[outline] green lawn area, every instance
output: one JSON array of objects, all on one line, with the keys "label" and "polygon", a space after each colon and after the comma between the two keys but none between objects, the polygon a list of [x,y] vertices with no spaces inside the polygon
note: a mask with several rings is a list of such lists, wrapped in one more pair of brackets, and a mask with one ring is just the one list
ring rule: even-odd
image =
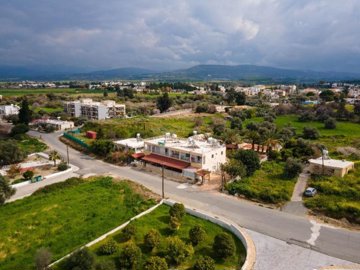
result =
[{"label": "green lawn area", "polygon": [[35,138],[31,137],[27,135],[23,135],[22,139],[21,140],[17,140],[17,143],[20,149],[26,153],[28,155],[32,153],[39,152],[41,152],[47,149],[47,145],[44,143]]},{"label": "green lawn area", "polygon": [[267,161],[261,164],[261,168],[255,172],[252,176],[243,178],[243,179],[234,182],[227,185],[227,190],[232,194],[237,193],[246,197],[246,198],[264,202],[269,203],[280,204],[290,200],[296,181],[296,179],[287,179],[283,177],[284,164],[283,162]]},{"label": "green lawn area", "polygon": [[335,218],[347,218],[349,221],[360,224],[360,162],[357,162],[355,166],[355,170],[344,176],[344,178],[332,176],[313,177],[309,182],[309,186],[315,187],[318,191],[318,194],[314,197],[305,199],[305,205],[309,208],[313,210]]},{"label": "green lawn area", "polygon": [[38,107],[34,109],[33,108],[34,112],[38,113],[39,111],[43,111],[50,114],[51,113],[62,112],[65,110],[61,107],[54,108],[44,107]]},{"label": "green lawn area", "polygon": [[181,137],[188,137],[195,129],[200,133],[207,132],[211,132],[210,125],[214,119],[222,116],[216,114],[215,115],[199,116],[202,122],[200,126],[195,126],[194,117],[150,118],[152,117],[138,117],[127,119],[114,119],[103,121],[95,121],[86,123],[82,131],[91,130],[97,131],[101,126],[105,134],[110,138],[124,138],[135,137],[137,133],[140,133],[143,138],[147,138],[164,134],[167,132],[174,133]]},{"label": "green lawn area", "polygon": [[[177,269],[190,269],[196,260],[200,255],[206,255],[214,258],[216,257],[212,249],[212,245],[215,235],[221,232],[229,232],[217,225],[205,220],[197,218],[188,214],[184,217],[179,230],[173,233],[169,228],[169,206],[162,205],[151,213],[133,222],[136,228],[136,233],[134,239],[135,243],[142,249],[143,256],[141,260],[145,261],[150,256],[163,256],[166,243],[166,237],[171,236],[177,236],[187,243],[190,243],[189,238],[189,230],[196,225],[203,227],[207,234],[207,238],[194,249],[195,252],[193,256],[176,268]],[[239,266],[243,264],[246,256],[246,252],[240,240],[239,240],[233,235],[237,248],[236,252],[236,256],[231,257],[224,261],[217,261],[216,269],[239,269]],[[125,243],[122,237],[122,232],[119,231],[93,246],[91,249],[97,256],[97,260],[100,261],[114,260],[116,262],[119,256],[120,251],[117,252],[111,255],[99,255],[98,248],[111,238],[112,239],[119,243],[120,249]],[[146,249],[143,244],[144,236],[151,229],[155,229],[159,231],[161,235],[161,240],[159,246],[151,252]]]},{"label": "green lawn area", "polygon": [[34,269],[34,257],[37,250],[42,247],[48,248],[53,255],[53,261],[60,258],[121,224],[133,216],[155,204],[155,201],[141,194],[145,194],[143,189],[133,183],[127,181],[113,182],[111,177],[99,177],[89,180],[82,180],[75,177],[64,182],[48,186],[30,197],[0,206],[0,269],[5,270],[24,269]]}]

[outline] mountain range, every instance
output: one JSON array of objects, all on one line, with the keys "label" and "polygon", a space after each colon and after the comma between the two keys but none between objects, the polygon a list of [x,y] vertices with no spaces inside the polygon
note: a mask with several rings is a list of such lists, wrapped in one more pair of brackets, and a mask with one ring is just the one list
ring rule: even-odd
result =
[{"label": "mountain range", "polygon": [[139,68],[120,68],[116,69],[87,72],[80,72],[75,69],[63,69],[59,68],[55,69],[43,67],[8,67],[4,66],[0,67],[0,80],[5,81],[38,80],[50,81],[55,80],[80,80],[95,81],[116,79],[131,80],[190,81],[241,81],[270,83],[303,82],[314,82],[322,80],[329,81],[356,80],[360,80],[360,73],[336,72],[326,72],[298,70],[252,65],[198,65],[185,69],[172,71],[162,72]]}]

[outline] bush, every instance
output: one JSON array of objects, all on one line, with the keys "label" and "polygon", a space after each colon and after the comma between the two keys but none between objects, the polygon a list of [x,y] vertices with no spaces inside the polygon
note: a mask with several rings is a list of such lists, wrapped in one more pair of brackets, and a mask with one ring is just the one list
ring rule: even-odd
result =
[{"label": "bush", "polygon": [[28,125],[21,123],[16,125],[11,129],[11,136],[19,135],[20,134],[24,134],[29,131],[29,129]]},{"label": "bush", "polygon": [[134,224],[130,224],[128,225],[124,228],[122,233],[123,237],[124,240],[127,241],[131,239],[136,233],[136,228]]},{"label": "bush", "polygon": [[95,270],[115,270],[117,269],[115,263],[112,261],[101,261],[103,262],[98,262],[95,267]]},{"label": "bush", "polygon": [[22,174],[24,179],[28,180],[32,179],[33,175],[34,177],[34,172],[30,170],[26,171]]},{"label": "bush", "polygon": [[5,202],[5,200],[9,199],[14,193],[15,195],[16,190],[13,188],[11,186],[8,180],[6,179],[0,174],[0,205],[4,204]]},{"label": "bush", "polygon": [[324,127],[327,129],[336,129],[336,120],[332,118],[329,118],[325,120],[324,123]]},{"label": "bush", "polygon": [[319,138],[320,136],[320,135],[317,129],[316,128],[308,127],[304,127],[303,130],[303,138],[308,139],[314,140]]},{"label": "bush", "polygon": [[221,166],[222,170],[228,174],[231,178],[239,177],[243,177],[246,176],[247,173],[246,168],[242,162],[234,159],[230,159],[230,160]]},{"label": "bush", "polygon": [[190,245],[186,245],[180,238],[176,237],[170,237],[172,238],[168,238],[165,252],[166,252],[168,260],[172,263],[176,265],[178,265],[184,261],[189,257],[193,255],[194,251],[192,246]]},{"label": "bush", "polygon": [[0,158],[1,156],[0,162],[0,166],[3,165],[7,165],[16,163],[20,162],[26,157],[26,153],[18,146],[17,141],[13,140],[0,140]]},{"label": "bush", "polygon": [[75,252],[70,256],[66,262],[66,267],[64,268],[73,270],[75,269],[78,270],[92,270],[94,266],[95,259],[93,254],[86,248],[84,248]]},{"label": "bush", "polygon": [[63,162],[61,162],[58,166],[58,168],[57,166],[58,171],[64,171],[68,169],[68,167],[67,163]]},{"label": "bush", "polygon": [[236,152],[235,151],[234,158],[237,160],[241,161],[244,165],[246,168],[246,175],[249,176],[253,175],[255,171],[259,169],[260,167],[260,160],[258,155],[255,151],[251,150],[240,150]]},{"label": "bush", "polygon": [[189,234],[189,238],[193,246],[195,246],[199,244],[200,243],[205,240],[206,236],[206,232],[205,231],[201,226],[197,225],[190,229]]},{"label": "bush", "polygon": [[119,261],[122,268],[129,269],[136,269],[139,265],[141,260],[141,256],[142,256],[140,248],[134,243],[133,242],[129,242],[124,245],[122,250],[120,254]]},{"label": "bush", "polygon": [[294,159],[290,158],[288,159],[287,160],[284,169],[284,176],[287,178],[291,179],[297,177],[301,172],[303,168],[302,164],[298,161]]},{"label": "bush", "polygon": [[90,147],[91,151],[95,154],[100,156],[105,157],[114,150],[114,145],[112,141],[100,139],[98,140],[93,141]]},{"label": "bush", "polygon": [[272,150],[271,149],[268,153],[268,160],[278,160],[280,157],[280,153],[276,151]]},{"label": "bush", "polygon": [[201,256],[195,263],[193,269],[196,270],[215,270],[215,264],[214,260],[210,257],[206,256]]},{"label": "bush", "polygon": [[181,224],[181,222],[178,218],[174,216],[170,216],[169,226],[172,231],[176,231],[180,228]]},{"label": "bush", "polygon": [[234,255],[236,250],[236,248],[234,240],[231,235],[230,235],[226,233],[221,233],[217,235],[216,234],[213,245],[213,250],[216,255],[221,259],[225,259]]},{"label": "bush", "polygon": [[149,258],[148,259],[144,265],[144,269],[147,270],[167,270],[168,268],[168,266],[166,261],[164,258],[156,257],[158,256],[154,256]]},{"label": "bush", "polygon": [[171,217],[175,217],[180,221],[181,221],[183,217],[184,217],[186,213],[184,205],[179,203],[176,203],[170,208],[169,213]]},{"label": "bush", "polygon": [[157,230],[153,229],[151,229],[144,237],[144,244],[148,249],[152,250],[159,245],[161,236],[159,232]]},{"label": "bush", "polygon": [[109,240],[99,248],[99,253],[103,255],[110,255],[116,253],[118,249],[118,245],[117,244],[114,240],[111,239]]}]

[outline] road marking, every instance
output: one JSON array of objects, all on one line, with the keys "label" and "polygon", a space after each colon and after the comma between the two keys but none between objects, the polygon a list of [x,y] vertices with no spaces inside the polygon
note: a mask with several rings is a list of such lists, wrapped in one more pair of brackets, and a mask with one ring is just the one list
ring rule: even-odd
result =
[{"label": "road marking", "polygon": [[177,189],[185,189],[189,187],[188,184],[181,184],[177,186]]},{"label": "road marking", "polygon": [[311,245],[314,246],[315,246],[315,242],[320,235],[321,224],[318,223],[312,220],[310,222],[312,225],[311,229],[312,233],[310,237],[306,242]]}]

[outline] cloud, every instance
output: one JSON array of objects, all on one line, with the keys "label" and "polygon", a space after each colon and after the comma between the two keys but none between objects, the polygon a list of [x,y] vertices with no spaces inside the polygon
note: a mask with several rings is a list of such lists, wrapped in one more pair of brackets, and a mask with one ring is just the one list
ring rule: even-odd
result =
[{"label": "cloud", "polygon": [[187,67],[196,64],[212,63],[217,64],[258,64],[302,69],[354,71],[360,73],[360,36],[358,32],[360,25],[360,2],[356,0],[337,1],[335,0],[303,1],[289,0],[228,0],[223,2],[212,0],[175,0],[171,1],[163,0],[146,1],[142,0],[125,1],[111,0],[106,1],[90,0],[56,1],[50,0],[27,1],[13,0],[0,4],[0,57],[2,64],[13,65],[27,65],[42,64],[72,66],[90,69],[109,68],[132,66],[160,69],[174,69]]}]

